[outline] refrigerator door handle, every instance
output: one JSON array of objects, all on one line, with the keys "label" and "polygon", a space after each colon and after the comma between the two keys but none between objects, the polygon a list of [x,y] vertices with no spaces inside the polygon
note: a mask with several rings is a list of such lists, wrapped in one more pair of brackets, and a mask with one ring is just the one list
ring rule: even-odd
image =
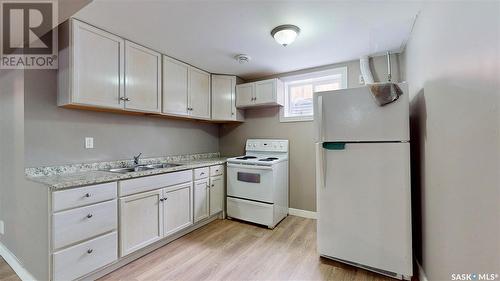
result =
[{"label": "refrigerator door handle", "polygon": [[322,188],[326,188],[325,176],[325,172],[326,166],[324,154],[323,143],[316,143],[316,181],[317,189]]},{"label": "refrigerator door handle", "polygon": [[317,141],[319,142],[323,141],[323,116],[323,97],[322,95],[318,95],[317,102],[317,111],[318,111],[317,115],[317,119],[318,119],[315,123],[317,127],[316,130],[317,137]]}]

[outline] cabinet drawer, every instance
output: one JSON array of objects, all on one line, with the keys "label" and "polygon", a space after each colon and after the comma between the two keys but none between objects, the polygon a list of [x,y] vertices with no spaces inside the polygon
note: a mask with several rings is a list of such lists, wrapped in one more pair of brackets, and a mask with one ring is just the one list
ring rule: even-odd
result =
[{"label": "cabinet drawer", "polygon": [[107,183],[83,187],[59,191],[52,192],[52,210],[55,212],[66,209],[78,207],[92,204],[109,200],[116,198],[117,194],[117,182],[110,182],[112,183]]},{"label": "cabinet drawer", "polygon": [[60,251],[53,254],[53,280],[62,280],[66,281],[75,279],[117,260],[117,232],[113,232]]},{"label": "cabinet drawer", "polygon": [[216,166],[211,166],[210,169],[210,176],[215,176],[222,175],[224,172],[224,165],[214,165]]},{"label": "cabinet drawer", "polygon": [[53,215],[52,229],[53,241],[53,248],[56,249],[69,245],[73,243],[87,239],[117,228],[117,199],[111,201],[100,203],[93,205],[70,210],[57,213]]},{"label": "cabinet drawer", "polygon": [[194,169],[194,179],[196,180],[205,178],[209,176],[209,168],[207,167],[202,167],[204,168],[200,168]]},{"label": "cabinet drawer", "polygon": [[192,181],[192,170],[187,170],[183,171],[169,173],[151,176],[121,181],[119,183],[119,196],[125,196],[137,193],[166,187]]}]

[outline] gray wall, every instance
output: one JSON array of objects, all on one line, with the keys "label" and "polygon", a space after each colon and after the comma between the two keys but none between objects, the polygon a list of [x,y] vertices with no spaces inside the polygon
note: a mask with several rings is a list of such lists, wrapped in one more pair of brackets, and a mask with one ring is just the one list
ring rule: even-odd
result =
[{"label": "gray wall", "polygon": [[[135,154],[142,152],[144,157],[160,156],[193,153],[218,152],[218,125],[199,122],[168,119],[154,117],[138,116],[60,108],[56,106],[57,96],[57,80],[56,71],[50,70],[28,70],[25,75],[26,90],[25,97],[25,161],[26,167],[125,159],[130,159]],[[84,140],[86,136],[94,138],[94,149],[84,149]]]},{"label": "gray wall", "polygon": [[46,186],[39,186],[25,179],[24,170],[24,76],[23,70],[0,70],[0,84],[2,88],[0,92],[0,219],[5,223],[5,233],[0,236],[0,243],[13,253],[22,265],[38,280],[48,280],[48,261],[47,257],[48,241],[48,212],[43,210],[48,210],[48,190]]},{"label": "gray wall", "polygon": [[[226,124],[221,127],[220,138],[220,152],[224,155],[231,156],[240,155],[244,153],[245,142],[247,138],[283,138],[289,140],[290,150],[290,207],[303,210],[316,211],[315,166],[313,122],[292,122],[280,123],[279,118],[279,108],[262,108],[246,110],[245,117],[245,122],[241,124]],[[359,61],[352,61],[343,63],[272,76],[279,77],[335,67],[347,66],[348,70],[348,87],[356,87],[361,86],[358,82],[358,78],[360,74],[359,65]],[[387,67],[385,57],[377,57],[371,60],[372,71],[376,80],[381,79],[385,80]],[[392,66],[393,64],[393,81],[399,81],[399,70],[398,55],[393,55]]]},{"label": "gray wall", "polygon": [[414,222],[418,227],[414,237],[417,243],[416,254],[429,280],[450,280],[452,273],[500,273],[500,111],[500,2],[426,2],[423,7],[405,51],[406,74],[412,99],[411,108],[412,139],[414,172],[415,213],[420,214]]}]

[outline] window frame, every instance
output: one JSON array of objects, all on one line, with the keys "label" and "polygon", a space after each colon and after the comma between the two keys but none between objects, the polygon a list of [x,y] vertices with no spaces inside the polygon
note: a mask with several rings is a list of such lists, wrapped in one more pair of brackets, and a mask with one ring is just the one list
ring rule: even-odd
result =
[{"label": "window frame", "polygon": [[[280,122],[295,122],[314,121],[314,111],[312,115],[292,116],[285,116],[285,111],[288,107],[289,99],[289,86],[304,85],[310,84],[302,80],[313,79],[317,79],[323,77],[336,75],[340,75],[340,89],[344,89],[347,88],[348,75],[348,71],[347,66],[343,66],[339,67],[331,68],[325,70],[310,72],[302,74],[290,76],[283,77],[280,79],[284,82],[285,100],[285,105],[280,108],[279,116]],[[313,82],[313,93],[315,85]],[[322,81],[317,81],[320,83]]]}]

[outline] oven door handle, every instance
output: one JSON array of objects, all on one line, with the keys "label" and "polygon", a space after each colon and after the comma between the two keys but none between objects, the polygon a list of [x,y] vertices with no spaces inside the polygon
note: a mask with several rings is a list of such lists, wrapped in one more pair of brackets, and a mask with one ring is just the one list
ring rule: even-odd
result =
[{"label": "oven door handle", "polygon": [[229,163],[228,162],[227,167],[240,168],[246,169],[263,170],[271,170],[274,169],[270,166],[265,166],[253,165],[237,164]]}]

